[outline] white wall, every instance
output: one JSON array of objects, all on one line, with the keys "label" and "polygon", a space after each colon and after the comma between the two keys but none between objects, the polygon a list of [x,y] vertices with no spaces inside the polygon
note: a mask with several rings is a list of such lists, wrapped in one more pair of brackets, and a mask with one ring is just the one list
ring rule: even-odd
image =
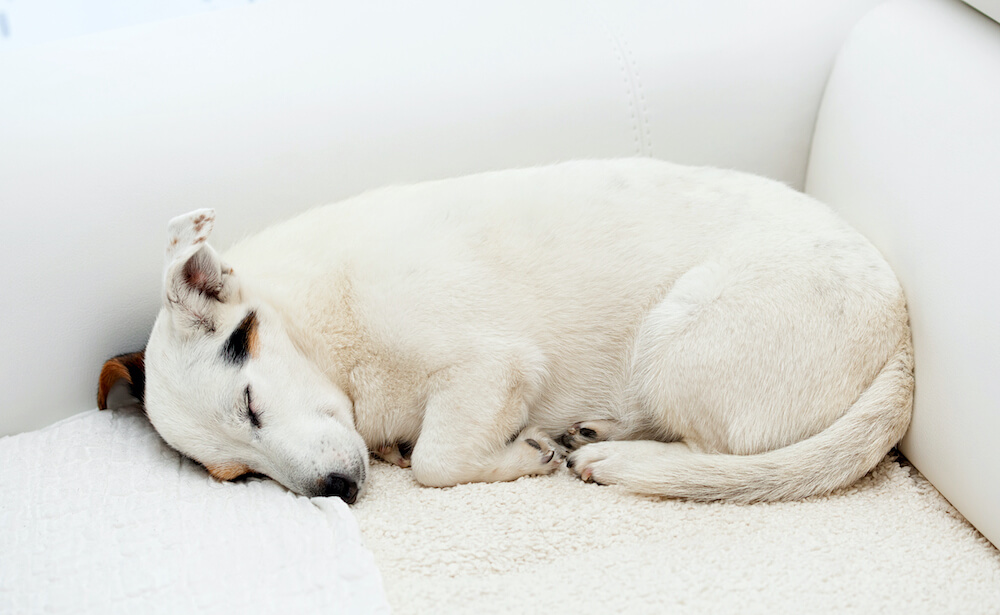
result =
[{"label": "white wall", "polygon": [[244,5],[265,0],[0,0],[0,51],[16,49],[129,26]]}]

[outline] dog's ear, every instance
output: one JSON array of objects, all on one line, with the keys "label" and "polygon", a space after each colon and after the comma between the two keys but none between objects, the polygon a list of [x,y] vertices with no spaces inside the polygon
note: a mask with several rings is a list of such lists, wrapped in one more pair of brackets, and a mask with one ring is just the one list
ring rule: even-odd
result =
[{"label": "dog's ear", "polygon": [[214,210],[203,208],[175,218],[169,222],[164,281],[164,303],[167,308],[174,310],[180,325],[188,327],[200,327],[212,331],[215,326],[215,311],[219,304],[239,300],[239,287],[232,270],[222,262],[218,255],[207,242],[214,225]]},{"label": "dog's ear", "polygon": [[99,378],[97,398],[98,409],[114,409],[132,406],[142,406],[145,380],[144,357],[144,351],[119,355],[108,360],[104,363]]}]

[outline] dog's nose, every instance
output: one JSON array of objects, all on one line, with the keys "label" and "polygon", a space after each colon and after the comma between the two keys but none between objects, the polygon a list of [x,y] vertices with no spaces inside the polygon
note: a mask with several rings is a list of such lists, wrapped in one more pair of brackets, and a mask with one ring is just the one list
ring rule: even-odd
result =
[{"label": "dog's nose", "polygon": [[354,504],[358,493],[358,487],[356,481],[349,477],[338,473],[331,473],[321,480],[319,496],[335,496],[339,497],[349,504]]}]

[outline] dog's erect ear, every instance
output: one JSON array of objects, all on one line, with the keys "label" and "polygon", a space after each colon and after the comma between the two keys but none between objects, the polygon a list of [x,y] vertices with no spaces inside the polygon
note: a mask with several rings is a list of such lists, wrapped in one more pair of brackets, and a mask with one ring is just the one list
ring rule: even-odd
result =
[{"label": "dog's erect ear", "polygon": [[144,351],[119,355],[106,361],[100,373],[98,386],[97,403],[100,409],[115,409],[130,406],[142,405],[143,400],[145,379],[144,360]]},{"label": "dog's erect ear", "polygon": [[207,242],[214,225],[214,210],[202,209],[172,219],[168,226],[168,240],[164,281],[164,306],[176,310],[175,317],[182,326],[204,328],[210,331],[214,330],[215,323],[214,315],[218,304],[239,299],[239,287],[231,268],[225,265]]}]

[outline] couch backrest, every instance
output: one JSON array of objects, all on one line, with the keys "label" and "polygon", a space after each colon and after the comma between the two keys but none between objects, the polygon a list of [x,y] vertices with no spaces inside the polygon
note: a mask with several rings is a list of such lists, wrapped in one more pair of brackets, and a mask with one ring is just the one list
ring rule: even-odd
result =
[{"label": "couch backrest", "polygon": [[914,336],[917,386],[913,422],[900,450],[975,525],[996,544],[1000,544],[1000,328],[1000,160],[1000,25],[956,0],[896,0],[876,8],[855,27],[838,58],[821,106],[806,182],[806,190],[832,205],[874,241],[897,271],[907,294]]},{"label": "couch backrest", "polygon": [[302,210],[376,186],[575,158],[641,155],[754,170],[801,187],[817,107],[836,52],[853,23],[878,0],[787,0],[700,2],[498,0],[474,3],[448,0],[390,4],[315,0],[283,0],[14,51],[0,56],[0,263],[0,387],[5,393],[0,435],[35,428],[93,406],[97,374],[105,357],[143,347],[158,306],[166,220],[199,206],[218,209],[215,243],[222,248],[241,235]]}]

